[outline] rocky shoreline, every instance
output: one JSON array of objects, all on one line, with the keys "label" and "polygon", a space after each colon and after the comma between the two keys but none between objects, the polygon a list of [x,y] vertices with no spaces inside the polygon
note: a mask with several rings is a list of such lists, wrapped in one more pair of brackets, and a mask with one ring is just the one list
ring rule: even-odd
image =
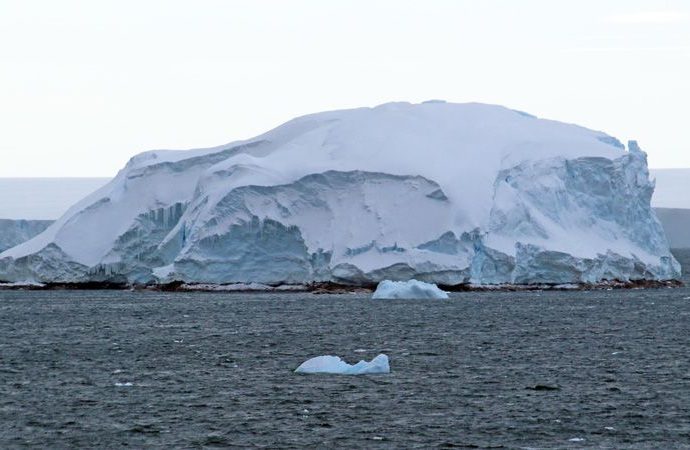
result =
[{"label": "rocky shoreline", "polygon": [[[58,283],[0,283],[0,290],[133,290],[178,292],[257,293],[301,293],[324,294],[369,293],[375,291],[376,285],[348,285],[329,282],[305,284],[291,284],[269,285],[257,283],[216,284],[175,282],[163,284],[139,285],[132,285],[124,283],[104,282]],[[587,283],[571,284],[525,284],[477,285],[469,284],[451,285],[438,285],[442,289],[449,292],[489,292],[544,291],[569,291],[578,290],[585,291],[594,290],[678,288],[686,286],[681,280],[638,280],[626,282],[615,280],[591,284]]]}]

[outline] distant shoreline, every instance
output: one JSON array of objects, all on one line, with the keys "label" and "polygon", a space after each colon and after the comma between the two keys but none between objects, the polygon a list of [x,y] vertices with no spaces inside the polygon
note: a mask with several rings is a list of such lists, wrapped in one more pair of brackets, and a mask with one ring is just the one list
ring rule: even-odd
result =
[{"label": "distant shoreline", "polygon": [[55,220],[62,216],[70,207],[88,195],[107,184],[112,178],[101,177],[41,178],[18,177],[14,178],[0,177],[0,218],[14,220]]}]

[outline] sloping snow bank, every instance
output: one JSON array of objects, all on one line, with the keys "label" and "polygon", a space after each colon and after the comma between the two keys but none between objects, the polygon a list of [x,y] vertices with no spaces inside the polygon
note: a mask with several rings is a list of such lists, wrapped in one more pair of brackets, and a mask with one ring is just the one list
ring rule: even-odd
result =
[{"label": "sloping snow bank", "polygon": [[372,296],[373,299],[448,299],[448,294],[432,283],[427,283],[415,280],[411,280],[402,282],[396,281],[384,280],[378,285],[376,290]]},{"label": "sloping snow bank", "polygon": [[390,373],[389,358],[384,354],[380,354],[368,362],[361,359],[357,364],[352,365],[347,363],[337,356],[328,355],[315,357],[308,360],[301,364],[295,371],[297,373],[323,373],[353,375]]}]

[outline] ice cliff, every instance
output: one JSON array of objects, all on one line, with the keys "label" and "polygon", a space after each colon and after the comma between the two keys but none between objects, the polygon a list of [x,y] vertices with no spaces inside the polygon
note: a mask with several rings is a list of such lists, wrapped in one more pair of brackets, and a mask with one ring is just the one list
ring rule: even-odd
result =
[{"label": "ice cliff", "polygon": [[153,151],[134,156],[110,183],[79,202],[42,234],[0,254],[0,280],[73,281],[228,283],[294,284],[325,281],[369,286],[384,280],[418,280],[444,285],[475,284],[594,283],[606,280],[662,280],[679,278],[679,266],[670,253],[664,233],[649,204],[654,187],[649,179],[645,155],[633,141],[627,149],[612,136],[573,125],[541,119],[500,106],[433,102],[420,104],[392,103],[375,107],[320,113],[297,118],[256,138],[207,149],[184,151]]}]

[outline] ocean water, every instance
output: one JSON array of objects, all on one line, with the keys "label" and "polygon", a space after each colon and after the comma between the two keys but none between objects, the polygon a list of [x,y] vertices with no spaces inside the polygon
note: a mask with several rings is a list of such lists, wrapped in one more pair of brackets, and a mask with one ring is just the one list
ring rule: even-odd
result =
[{"label": "ocean water", "polygon": [[[455,293],[450,300],[402,301],[374,301],[363,295],[170,293],[115,291],[0,291],[0,448],[221,448],[528,448],[673,449],[690,448],[690,288],[577,292]],[[292,372],[304,359],[332,353],[352,362],[384,352],[390,356],[392,374],[372,376],[303,375]]]}]

